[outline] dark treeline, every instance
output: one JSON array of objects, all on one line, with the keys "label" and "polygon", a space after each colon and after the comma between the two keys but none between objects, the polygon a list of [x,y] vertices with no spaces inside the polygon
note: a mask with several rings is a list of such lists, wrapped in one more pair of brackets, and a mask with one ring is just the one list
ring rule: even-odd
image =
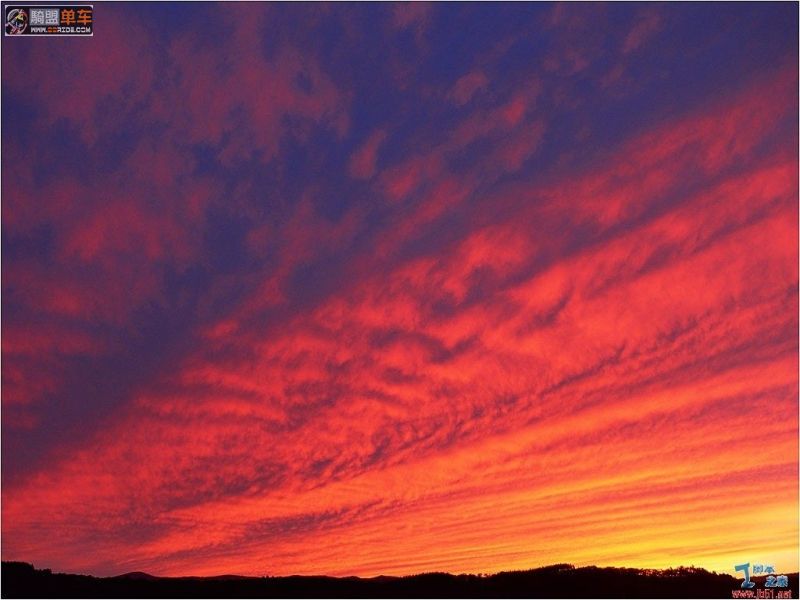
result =
[{"label": "dark treeline", "polygon": [[[81,575],[51,573],[48,569],[38,570],[28,563],[2,562],[2,598],[259,598],[282,597],[360,598],[535,597],[568,598],[731,598],[733,590],[739,590],[741,581],[729,575],[713,573],[693,567],[659,570],[586,567],[577,568],[564,564],[523,571],[505,572],[487,576],[429,573],[403,577],[378,577],[374,578],[307,576],[272,577],[241,577],[237,576],[162,578],[140,573],[104,578]],[[796,573],[788,577],[793,598],[797,598],[798,578]],[[759,590],[764,590],[764,577],[753,578]],[[778,598],[779,588],[775,588],[774,597]]]}]

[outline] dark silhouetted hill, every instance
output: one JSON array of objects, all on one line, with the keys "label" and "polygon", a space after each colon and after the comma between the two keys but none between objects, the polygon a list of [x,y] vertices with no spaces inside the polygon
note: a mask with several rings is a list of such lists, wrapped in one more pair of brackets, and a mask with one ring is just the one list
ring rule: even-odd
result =
[{"label": "dark silhouetted hill", "polygon": [[[563,564],[524,571],[503,572],[488,576],[429,573],[403,577],[339,578],[320,576],[256,577],[229,576],[161,578],[138,572],[107,578],[68,574],[54,574],[48,569],[38,570],[28,563],[2,562],[2,598],[268,598],[272,597],[303,598],[309,597],[330,598],[446,598],[453,597],[476,598],[494,597],[501,598],[530,597],[573,598],[732,598],[732,591],[740,590],[741,581],[729,575],[713,573],[694,567],[660,570],[624,568],[575,567]],[[788,576],[793,598],[797,598],[798,578],[797,573]],[[764,590],[764,578],[753,578],[759,590]]]}]

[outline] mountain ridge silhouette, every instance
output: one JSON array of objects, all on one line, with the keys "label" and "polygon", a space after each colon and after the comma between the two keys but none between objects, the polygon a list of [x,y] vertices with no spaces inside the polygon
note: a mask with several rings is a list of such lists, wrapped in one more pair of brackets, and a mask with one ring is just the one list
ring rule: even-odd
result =
[{"label": "mountain ridge silhouette", "polygon": [[[37,569],[30,563],[3,561],[2,566],[2,597],[107,598],[161,597],[166,598],[256,598],[274,597],[297,598],[315,597],[320,598],[508,598],[531,597],[570,598],[732,598],[732,592],[741,589],[741,580],[726,574],[720,574],[695,567],[681,567],[661,570],[611,567],[578,567],[564,563],[527,570],[501,572],[489,575],[477,574],[457,575],[435,572],[404,576],[351,577],[309,576],[252,577],[238,575],[161,577],[138,571],[110,577],[57,573],[47,569]],[[792,598],[798,598],[798,573],[788,574]],[[758,589],[764,589],[765,577],[751,577]]]}]

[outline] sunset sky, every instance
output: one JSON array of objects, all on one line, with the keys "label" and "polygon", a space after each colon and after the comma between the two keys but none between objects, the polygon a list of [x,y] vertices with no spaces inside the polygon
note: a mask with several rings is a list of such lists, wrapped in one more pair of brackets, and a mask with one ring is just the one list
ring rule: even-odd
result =
[{"label": "sunset sky", "polygon": [[562,562],[637,567],[699,566],[732,573],[739,562],[774,564],[778,573],[798,570],[798,3],[765,4],[94,4],[94,37],[2,38],[2,557],[61,571],[111,575],[140,569],[157,575],[268,574],[379,575],[428,571],[493,572]]}]

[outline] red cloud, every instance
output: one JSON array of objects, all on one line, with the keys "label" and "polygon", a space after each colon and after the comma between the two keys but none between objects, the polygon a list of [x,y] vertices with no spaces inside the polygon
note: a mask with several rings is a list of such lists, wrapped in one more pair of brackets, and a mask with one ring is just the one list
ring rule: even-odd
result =
[{"label": "red cloud", "polygon": [[349,163],[349,172],[352,177],[359,179],[370,179],[375,172],[375,165],[379,148],[384,142],[386,138],[386,131],[379,130],[374,132],[352,156]]},{"label": "red cloud", "polygon": [[481,71],[475,71],[465,75],[458,80],[453,87],[450,93],[451,97],[457,105],[461,106],[469,102],[478,91],[486,87],[488,80],[487,76]]},{"label": "red cloud", "polygon": [[[525,566],[529,548],[548,560],[597,561],[586,546],[603,547],[602,560],[625,561],[635,543],[645,546],[644,565],[660,565],[698,536],[709,540],[709,550],[740,542],[736,527],[753,498],[729,501],[731,489],[746,490],[768,470],[778,491],[796,488],[796,346],[790,339],[796,324],[797,242],[795,162],[771,157],[691,193],[667,210],[642,219],[646,204],[672,189],[685,174],[687,161],[717,173],[737,155],[750,153],[764,134],[766,108],[754,115],[747,94],[719,117],[693,116],[630,142],[598,170],[538,193],[549,200],[483,223],[436,257],[420,257],[366,277],[311,311],[298,313],[265,336],[236,327],[236,314],[175,370],[171,393],[143,394],[82,448],[61,457],[53,468],[4,493],[4,528],[8,555],[55,561],[71,570],[96,570],[106,554],[125,555],[124,567],[164,573],[258,572],[267,541],[251,531],[303,522],[302,533],[269,541],[272,572],[382,573],[437,569],[480,570]],[[567,252],[548,228],[552,218],[591,219],[611,234]],[[777,496],[765,518],[768,526],[786,523],[793,508]],[[150,534],[134,545],[119,533],[134,520],[150,523]],[[453,181],[420,206],[464,201]],[[739,134],[725,157],[715,150],[733,119],[736,114]],[[387,544],[386,530],[407,526],[402,543]],[[441,209],[415,213],[416,227],[424,227]],[[310,212],[296,221],[310,242],[326,232],[305,230]],[[793,531],[775,537],[774,548],[791,547]],[[30,535],[45,525],[63,532],[58,537]],[[747,434],[755,427],[770,439],[768,446]],[[447,539],[447,554],[431,543],[431,536]],[[333,537],[346,554],[323,551]],[[89,554],[75,551],[100,532]],[[225,348],[241,343],[248,352],[227,354]],[[701,495],[696,489],[710,477],[716,483]],[[679,513],[683,526],[677,533],[671,524]]]},{"label": "red cloud", "polygon": [[623,54],[627,54],[636,50],[642,46],[646,40],[653,36],[661,27],[661,19],[658,13],[654,11],[646,11],[637,21],[635,25],[624,39],[622,48]]}]

